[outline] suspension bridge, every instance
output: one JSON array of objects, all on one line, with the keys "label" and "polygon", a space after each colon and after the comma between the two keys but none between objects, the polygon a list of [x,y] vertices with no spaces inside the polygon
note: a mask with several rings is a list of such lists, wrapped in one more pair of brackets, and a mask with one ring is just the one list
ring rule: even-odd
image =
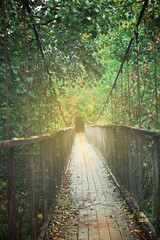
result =
[{"label": "suspension bridge", "polygon": [[[94,121],[90,121],[87,115],[78,122],[73,119],[71,124],[67,122],[63,107],[52,84],[52,76],[48,67],[37,30],[36,24],[32,24],[38,48],[43,60],[44,66],[49,80],[51,96],[56,99],[59,115],[66,127],[41,134],[41,121],[42,113],[39,109],[39,124],[40,134],[36,136],[30,136],[29,101],[29,94],[27,68],[26,16],[26,10],[31,15],[31,10],[27,2],[23,0],[24,24],[26,98],[27,137],[11,139],[10,134],[9,103],[7,43],[5,20],[5,6],[3,1],[4,58],[5,62],[6,96],[6,140],[0,140],[0,201],[0,226],[0,238],[5,240],[50,239],[73,239],[86,240],[99,239],[103,240],[138,239],[159,239],[160,235],[160,160],[159,156],[160,148],[160,136],[158,131],[153,131],[143,128],[142,114],[144,93],[146,89],[146,82],[142,94],[140,88],[142,84],[140,78],[139,55],[139,26],[149,1],[145,0],[136,25],[137,31],[131,39],[123,57],[119,70],[108,95]],[[134,54],[133,72],[137,71],[136,85],[137,91],[136,102],[137,110],[135,114],[138,127],[133,127],[131,115],[135,113],[132,111],[131,86],[135,89],[135,80],[132,73],[132,80],[129,73],[129,53],[134,42],[136,46],[136,58]],[[121,106],[121,113],[123,120],[127,115],[128,125],[123,125],[116,122],[112,124],[99,124],[106,116],[107,105],[112,103],[116,98],[114,110],[116,116],[117,107]],[[153,5],[154,33],[154,72],[155,80],[152,101],[154,103],[155,125],[158,130],[158,96],[156,42],[155,35],[154,3]],[[56,221],[55,211],[62,194],[58,195],[62,190],[64,186],[63,182],[67,179],[67,173],[69,173],[69,180],[64,197],[68,197],[70,207],[65,205],[66,200],[62,199],[62,209],[58,209],[62,214],[58,217],[64,220],[60,222]],[[127,89],[123,91],[124,86],[122,80],[125,61],[127,64]],[[49,107],[46,99],[47,118],[46,128],[48,131],[49,119]],[[123,102],[127,97],[127,107]],[[53,112],[50,120],[54,121]],[[60,224],[62,231],[57,230]],[[121,79],[119,84],[120,75]]]},{"label": "suspension bridge", "polygon": [[[85,125],[85,138],[83,133],[77,133],[75,138],[75,133],[74,126],[66,129],[59,130],[47,136],[40,136],[26,139],[10,140],[0,142],[1,154],[1,164],[4,169],[7,161],[7,175],[2,176],[7,180],[7,188],[3,187],[3,196],[7,197],[8,201],[8,215],[9,239],[21,239],[21,229],[27,225],[30,233],[31,239],[37,239],[37,235],[40,229],[42,219],[46,220],[49,209],[54,206],[57,192],[60,187],[62,174],[63,175],[66,168],[71,172],[71,184],[70,189],[74,206],[78,211],[78,220],[76,230],[74,236],[70,239],[139,239],[138,235],[134,234],[142,228],[148,239],[154,239],[153,235],[154,231],[149,221],[140,211],[151,213],[151,220],[155,224],[155,228],[159,231],[159,192],[159,157],[158,153],[159,149],[159,137],[150,131],[126,126],[106,125],[99,125],[89,126]],[[128,205],[134,213],[141,228],[137,228],[138,224],[130,229],[130,213],[123,212],[124,204],[122,199],[125,195]],[[7,215],[1,216],[1,224],[7,221]],[[4,239],[8,239],[8,229],[4,234]],[[148,208],[148,203],[151,203],[152,209]],[[139,208],[135,203],[135,199],[139,203]],[[125,190],[121,186],[125,186]],[[22,219],[24,215],[26,219]]]}]

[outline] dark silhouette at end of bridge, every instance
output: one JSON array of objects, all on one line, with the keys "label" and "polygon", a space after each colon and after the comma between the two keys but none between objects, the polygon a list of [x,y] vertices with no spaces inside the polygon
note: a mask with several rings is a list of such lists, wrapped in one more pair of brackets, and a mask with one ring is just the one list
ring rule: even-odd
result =
[{"label": "dark silhouette at end of bridge", "polygon": [[78,116],[75,118],[75,131],[78,132],[84,132],[84,121],[82,117]]}]

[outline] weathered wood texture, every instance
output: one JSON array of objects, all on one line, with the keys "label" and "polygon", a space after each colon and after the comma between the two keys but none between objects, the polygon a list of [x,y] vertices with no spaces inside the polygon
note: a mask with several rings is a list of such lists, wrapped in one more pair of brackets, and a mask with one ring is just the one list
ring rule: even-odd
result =
[{"label": "weathered wood texture", "polygon": [[[160,194],[160,154],[159,156],[160,148],[160,136],[155,132],[125,126],[115,125],[99,125],[89,126],[85,125],[85,135],[88,141],[103,155],[104,159],[104,164],[109,167],[116,178],[119,184],[129,191],[131,195],[138,204],[141,211],[145,212],[153,226],[152,230],[154,233],[156,229],[156,238],[160,237]],[[151,228],[146,223],[146,231]],[[150,233],[148,231],[148,237],[150,237]]]},{"label": "weathered wood texture", "polygon": [[34,240],[37,239],[41,225],[47,218],[48,209],[55,204],[56,194],[60,186],[60,180],[62,175],[66,168],[71,150],[74,137],[74,128],[68,128],[66,129],[58,130],[52,134],[25,139],[4,141],[0,142],[0,179],[1,177],[0,186],[0,208],[2,212],[0,214],[0,239],[7,239],[11,240],[22,239],[30,239]]},{"label": "weathered wood texture", "polygon": [[116,240],[123,239],[138,239],[131,235],[128,225],[128,221],[125,219],[129,219],[129,216],[124,213],[123,209],[123,204],[117,189],[110,179],[104,166],[100,158],[93,148],[85,139],[84,135],[80,133],[76,136],[75,142],[73,146],[71,160],[69,168],[72,174],[72,181],[73,197],[77,203],[77,207],[79,210],[79,225],[78,238],[76,235],[74,239],[85,240],[101,239],[103,240],[107,239],[108,240],[112,239]]}]

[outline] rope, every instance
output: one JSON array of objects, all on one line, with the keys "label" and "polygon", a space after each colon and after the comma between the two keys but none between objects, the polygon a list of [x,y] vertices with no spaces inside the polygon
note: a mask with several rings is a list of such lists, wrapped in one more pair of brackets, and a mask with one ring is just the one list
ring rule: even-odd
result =
[{"label": "rope", "polygon": [[26,17],[25,8],[23,9],[24,11],[24,37],[25,53],[25,70],[26,86],[26,96],[27,112],[27,126],[28,138],[29,136],[29,103],[28,90],[28,86],[27,71],[27,53],[26,38]]},{"label": "rope", "polygon": [[9,139],[9,107],[8,92],[8,75],[7,60],[7,48],[6,37],[6,33],[5,18],[5,7],[4,0],[2,1],[3,9],[3,21],[4,37],[4,48],[5,64],[5,73],[6,89],[6,102],[7,118],[7,130],[6,128],[7,134],[7,139]]},{"label": "rope", "polygon": [[156,121],[157,129],[159,128],[158,119],[158,92],[157,77],[157,63],[156,48],[156,38],[155,23],[155,0],[153,0],[153,19],[154,35],[154,49],[155,65],[155,98],[156,104],[155,102],[156,114]]},{"label": "rope", "polygon": [[48,100],[47,91],[47,87],[45,90],[45,96],[46,104],[45,102],[46,106],[47,120],[47,133],[49,129],[49,123],[48,114],[49,116],[48,109]]},{"label": "rope", "polygon": [[138,99],[138,110],[137,119],[139,123],[139,127],[141,127],[141,110],[140,112],[141,100],[140,87],[140,83],[139,68],[139,49],[138,34],[138,26],[137,29],[136,41],[137,55],[137,83]]},{"label": "rope", "polygon": [[123,74],[121,70],[121,97],[122,109],[122,121],[124,119],[123,106],[124,102],[123,101],[123,75],[122,74]]},{"label": "rope", "polygon": [[38,81],[39,95],[38,94],[39,100],[38,106],[39,112],[38,116],[39,124],[39,132],[41,135],[42,131],[42,127],[41,124],[42,126],[41,121],[41,88],[39,82],[40,82],[39,79],[40,81],[39,70],[39,49],[37,46],[37,65],[38,77]]},{"label": "rope", "polygon": [[128,104],[129,110],[128,108],[129,114],[129,125],[131,125],[131,111],[130,96],[130,84],[129,69],[129,54],[127,57],[127,75],[128,89]]}]

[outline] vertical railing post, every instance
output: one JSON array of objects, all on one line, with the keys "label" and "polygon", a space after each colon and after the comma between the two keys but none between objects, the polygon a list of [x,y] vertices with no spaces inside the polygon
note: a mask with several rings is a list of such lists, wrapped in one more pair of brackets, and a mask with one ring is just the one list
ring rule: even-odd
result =
[{"label": "vertical railing post", "polygon": [[43,156],[42,167],[43,173],[42,171],[43,181],[43,201],[44,215],[44,219],[47,219],[47,201],[48,197],[47,188],[47,170],[46,172],[47,168],[47,159],[48,161],[47,156],[47,141],[44,141],[43,144]]},{"label": "vertical railing post", "polygon": [[105,139],[104,143],[105,155],[106,162],[108,165],[108,130],[105,125],[104,129]]},{"label": "vertical railing post", "polygon": [[118,133],[119,129],[118,128],[114,128],[114,151],[115,149],[114,154],[114,166],[115,172],[114,173],[116,176],[117,178],[118,174],[118,166],[117,162],[118,158]]},{"label": "vertical railing post", "polygon": [[121,132],[120,136],[121,134],[120,140],[120,144],[121,148],[120,146],[121,150],[120,153],[121,157],[120,162],[120,183],[123,184],[124,184],[124,178],[123,180],[124,172],[124,146],[125,148],[124,144],[125,146],[124,141],[124,134],[122,128],[121,127]]},{"label": "vertical railing post", "polygon": [[115,146],[115,129],[113,126],[111,129],[111,147],[112,151],[111,149],[112,153],[112,156],[111,154],[112,158],[112,163],[111,161],[112,166],[112,170],[115,175],[115,157],[116,159],[115,154],[115,149],[116,151]]},{"label": "vertical railing post", "polygon": [[29,203],[30,219],[30,234],[31,240],[36,240],[36,226],[35,209],[35,196],[34,179],[34,164],[33,149],[33,145],[29,145],[28,148],[28,173],[29,189]]},{"label": "vertical railing post", "polygon": [[129,188],[129,180],[128,182],[129,176],[129,163],[128,148],[127,150],[128,144],[128,136],[127,132],[128,133],[126,128],[124,127],[122,127],[123,133],[122,131],[123,139],[123,173],[124,171],[123,176],[123,183],[128,190]]},{"label": "vertical railing post", "polygon": [[121,140],[120,142],[121,136],[121,130],[119,127],[117,130],[117,150],[116,148],[117,154],[117,177],[120,178],[120,174],[121,164]]},{"label": "vertical railing post", "polygon": [[127,143],[128,159],[128,184],[129,190],[132,194],[133,179],[133,173],[132,158],[132,154],[131,141],[132,143],[131,134],[131,130],[127,130]]},{"label": "vertical railing post", "polygon": [[60,146],[61,158],[61,164],[62,162],[61,169],[61,174],[63,172],[65,164],[65,159],[66,161],[65,156],[65,146],[66,142],[65,144],[65,138],[66,132],[62,131],[64,132],[61,132],[60,142],[61,148]]},{"label": "vertical railing post", "polygon": [[70,146],[69,141],[71,141],[70,135],[71,131],[72,130],[70,130],[66,132],[65,139],[65,158],[67,159],[69,155],[70,151]]},{"label": "vertical railing post", "polygon": [[42,141],[40,145],[41,149],[41,160],[42,176],[42,191],[43,199],[42,197],[43,201],[42,199],[43,204],[42,202],[43,206],[43,215],[45,220],[47,216],[47,190],[46,175],[46,144],[47,146],[46,141],[43,141],[43,143]]},{"label": "vertical railing post", "polygon": [[137,133],[137,195],[139,203],[139,205],[142,209],[143,207],[143,174],[142,159],[142,137],[140,133]]},{"label": "vertical railing post", "polygon": [[67,132],[66,142],[67,140],[66,145],[66,150],[67,158],[69,154],[70,154],[72,142],[72,131],[71,130]]},{"label": "vertical railing post", "polygon": [[52,144],[51,142],[52,148],[52,160],[53,174],[52,179],[53,177],[53,195],[52,200],[53,198],[53,204],[54,202],[56,190],[56,179],[57,181],[56,175],[57,177],[56,172],[57,172],[56,169],[56,158],[57,160],[56,151],[56,137],[53,137],[52,140]]},{"label": "vertical railing post", "polygon": [[56,134],[56,137],[55,135],[53,143],[54,147],[53,149],[54,161],[54,176],[55,190],[56,191],[57,186],[58,182],[59,170],[59,165],[58,167],[59,162],[58,159],[59,161],[58,156],[58,134]]},{"label": "vertical railing post", "polygon": [[111,152],[112,138],[111,128],[109,125],[108,130],[108,164],[110,169],[112,165],[112,150]]},{"label": "vertical railing post", "polygon": [[14,152],[14,148],[9,148],[7,154],[8,152],[7,167],[7,190],[8,208],[8,220],[9,234],[8,239],[11,240],[16,240],[17,238],[16,220],[16,208],[16,192],[15,175],[15,169]]},{"label": "vertical railing post", "polygon": [[64,158],[63,143],[63,132],[60,132],[59,135],[59,157],[60,161],[59,159],[60,163],[60,180],[61,182],[61,178],[64,164]]},{"label": "vertical railing post", "polygon": [[155,221],[155,226],[158,237],[160,236],[160,157],[159,155],[160,151],[159,146],[159,142],[158,137],[156,137],[154,138],[153,151],[153,175],[152,173],[153,179],[153,207],[154,205],[153,213],[153,217]]},{"label": "vertical railing post", "polygon": [[107,154],[106,149],[106,129],[107,128],[103,127],[103,152],[105,159],[106,157],[106,152]]},{"label": "vertical railing post", "polygon": [[60,148],[60,132],[59,132],[56,137],[56,143],[57,141],[56,150],[56,164],[57,178],[57,182],[59,188],[60,185],[60,181],[61,175],[60,170],[61,172],[61,163]]},{"label": "vertical railing post", "polygon": [[52,205],[54,201],[54,161],[53,148],[54,150],[53,138],[52,138],[48,140],[48,142],[49,150],[48,148],[49,154],[49,194],[50,200],[49,198],[50,204],[51,205]]}]

